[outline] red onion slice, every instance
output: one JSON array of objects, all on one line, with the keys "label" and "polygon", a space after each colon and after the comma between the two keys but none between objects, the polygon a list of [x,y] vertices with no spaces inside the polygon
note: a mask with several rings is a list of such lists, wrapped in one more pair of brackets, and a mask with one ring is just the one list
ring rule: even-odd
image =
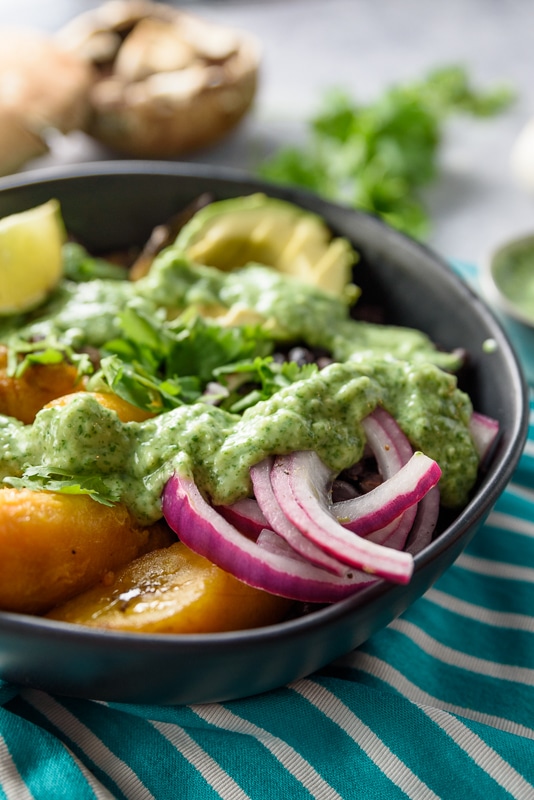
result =
[{"label": "red onion slice", "polygon": [[[416,518],[418,508],[418,504],[414,504],[392,523],[389,525],[372,532],[365,537],[369,541],[399,550],[404,549],[405,544]],[[351,526],[343,526],[349,529]]]},{"label": "red onion slice", "polygon": [[498,421],[478,412],[473,412],[470,421],[469,426],[470,432],[482,466],[486,465],[499,432],[499,425]]},{"label": "red onion slice", "polygon": [[[409,461],[413,454],[413,449],[409,441],[394,418],[382,408],[378,407],[362,421],[362,426],[366,435],[367,442],[375,457],[380,474],[385,479],[392,477]],[[359,504],[355,502],[350,506],[346,506],[347,501],[343,501],[343,506],[336,502],[332,507],[332,514],[347,528],[361,534],[358,522]],[[383,528],[372,532],[367,538],[378,543],[385,543],[401,526],[401,532],[397,535],[395,540],[401,541],[408,520],[401,525],[403,517],[398,517],[396,521]],[[409,515],[413,524],[415,512]],[[353,508],[354,515],[350,514]]]},{"label": "red onion slice", "polygon": [[424,496],[439,480],[442,472],[436,462],[418,451],[396,473],[374,489],[356,498],[338,503],[335,510],[337,519],[350,521],[350,529],[362,536],[389,524],[414,504],[419,502]]},{"label": "red onion slice", "polygon": [[382,408],[378,407],[369,415],[361,423],[369,445],[373,452],[381,475],[385,478],[389,478],[408,462],[413,454],[412,446],[394,418]]},{"label": "red onion slice", "polygon": [[[381,577],[400,583],[409,582],[413,569],[413,556],[430,542],[439,514],[439,491],[437,485],[442,472],[437,463],[421,453],[416,453],[394,419],[385,410],[378,408],[362,422],[369,445],[375,456],[383,482],[373,490],[350,500],[329,504],[333,474],[314,451],[302,451],[266,459],[250,469],[255,496],[218,509],[207,502],[192,479],[174,475],[167,483],[162,497],[163,513],[168,523],[187,546],[249,585],[302,602],[327,603],[347,597]],[[496,437],[495,421],[474,414],[473,437],[486,453]]]},{"label": "red onion slice", "polygon": [[263,529],[268,527],[270,523],[267,520],[255,499],[251,498],[243,498],[230,505],[224,506],[217,506],[216,509],[229,523],[233,525],[242,533],[256,540]]},{"label": "red onion slice", "polygon": [[263,549],[272,553],[277,553],[304,563],[309,563],[306,559],[298,553],[288,544],[286,540],[274,531],[267,529],[263,529],[260,533],[256,542],[259,548]]},{"label": "red onion slice", "polygon": [[[367,442],[375,457],[380,474],[385,480],[391,477],[409,461],[413,454],[413,447],[393,417],[381,407],[377,408],[361,422],[366,436]],[[366,538],[370,541],[398,549],[403,549],[415,519],[417,510],[417,506],[412,506],[391,523],[368,534]],[[347,506],[341,506],[338,513],[337,504],[333,504],[331,511],[347,529],[358,531],[358,505],[354,504],[356,518],[347,518]]]},{"label": "red onion slice", "polygon": [[[413,560],[410,554],[394,550],[366,540],[365,535],[391,523],[410,506],[418,502],[439,479],[441,471],[436,462],[421,453],[414,454],[409,462],[394,475],[370,492],[353,500],[345,501],[338,506],[358,503],[359,535],[355,536],[344,528],[329,511],[327,500],[332,475],[330,471],[313,451],[300,451],[276,459],[270,475],[275,495],[284,512],[295,526],[316,544],[339,560],[350,565],[393,581],[404,583],[409,581],[413,568]],[[353,507],[349,505],[351,517],[354,516]]]},{"label": "red onion slice", "polygon": [[320,603],[334,602],[354,594],[358,589],[375,581],[375,577],[354,571],[351,575],[343,578],[332,575],[302,560],[262,548],[242,534],[222,517],[203,497],[193,480],[175,474],[166,484],[162,497],[163,513],[169,525],[186,545],[247,584],[266,591],[303,602]]},{"label": "red onion slice", "polygon": [[340,576],[346,575],[349,569],[346,565],[326,553],[306,537],[288,518],[284,513],[274,493],[271,483],[271,471],[274,459],[270,457],[255,465],[251,468],[250,473],[256,499],[260,508],[268,522],[269,526],[286,541],[291,548],[305,558],[309,562]]},{"label": "red onion slice", "polygon": [[414,555],[418,553],[432,541],[432,537],[438,520],[440,504],[440,493],[439,488],[435,485],[418,504],[416,517],[405,547],[406,551]]}]

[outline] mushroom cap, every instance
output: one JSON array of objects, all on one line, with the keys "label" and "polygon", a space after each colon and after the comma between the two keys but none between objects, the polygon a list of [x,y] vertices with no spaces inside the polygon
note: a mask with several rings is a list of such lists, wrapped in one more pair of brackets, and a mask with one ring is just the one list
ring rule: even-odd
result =
[{"label": "mushroom cap", "polygon": [[94,10],[79,15],[58,32],[57,37],[62,46],[86,59],[97,72],[97,79],[90,93],[91,112],[85,130],[96,139],[115,149],[134,156],[160,158],[177,156],[212,144],[232,129],[250,108],[256,93],[261,50],[255,38],[247,33],[206,21],[188,12],[162,4],[140,0],[111,0]]}]

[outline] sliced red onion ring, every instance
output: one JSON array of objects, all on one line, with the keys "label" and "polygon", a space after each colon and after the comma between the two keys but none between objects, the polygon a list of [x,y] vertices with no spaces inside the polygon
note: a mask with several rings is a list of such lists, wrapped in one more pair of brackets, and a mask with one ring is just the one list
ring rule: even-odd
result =
[{"label": "sliced red onion ring", "polygon": [[[418,504],[414,504],[389,525],[372,532],[365,537],[369,541],[399,550],[404,549],[405,544],[416,518],[418,508]],[[350,526],[343,526],[350,529]]]},{"label": "sliced red onion ring", "polygon": [[[204,498],[193,480],[175,475],[167,483],[162,498],[164,517],[185,544],[249,585],[303,602],[326,603],[347,597],[381,577],[400,583],[409,582],[413,568],[413,556],[430,542],[439,515],[439,490],[436,486],[442,473],[436,462],[421,453],[416,453],[394,419],[385,410],[378,408],[363,421],[367,442],[375,456],[383,482],[373,490],[350,500],[329,504],[333,474],[314,451],[303,451],[266,459],[250,469],[256,499],[248,498],[218,509],[211,506]],[[494,420],[475,414],[473,439],[477,434],[477,425],[481,426],[480,445],[486,454],[496,435]]]},{"label": "sliced red onion ring", "polygon": [[216,509],[226,520],[232,524],[242,533],[256,540],[263,529],[268,527],[270,523],[267,520],[255,499],[251,498],[243,498],[230,505],[216,507]]},{"label": "sliced red onion ring", "polygon": [[482,466],[486,465],[499,432],[499,425],[498,421],[478,412],[473,412],[470,421],[469,426],[470,432]]},{"label": "sliced red onion ring", "polygon": [[414,555],[418,553],[432,541],[432,537],[438,520],[440,504],[440,492],[438,486],[434,486],[418,504],[416,517],[405,547],[406,551]]},{"label": "sliced red onion ring", "polygon": [[402,431],[394,418],[382,408],[378,407],[361,422],[369,445],[373,451],[381,475],[385,478],[389,478],[408,462],[413,454],[413,448],[408,439]]},{"label": "sliced red onion ring", "polygon": [[305,558],[298,553],[288,544],[286,540],[274,531],[267,529],[263,529],[260,533],[256,542],[259,548],[274,553],[280,554],[294,559],[303,563],[309,563]]},{"label": "sliced red onion ring", "polygon": [[441,475],[441,471],[437,463],[419,451],[391,477],[375,488],[359,497],[336,504],[336,517],[341,521],[344,517],[351,521],[350,528],[362,536],[389,524],[415,503],[419,502],[424,496],[438,481]]},{"label": "sliced red onion ring", "polygon": [[269,592],[304,602],[319,603],[330,603],[350,596],[360,588],[375,582],[375,577],[355,571],[344,579],[333,575],[293,556],[272,552],[250,540],[224,519],[203,497],[193,480],[175,474],[166,484],[162,498],[163,513],[169,525],[186,545],[247,584]]},{"label": "sliced red onion ring", "polygon": [[346,575],[350,568],[326,553],[306,537],[288,518],[284,513],[274,493],[271,483],[271,471],[273,463],[273,458],[267,458],[251,468],[250,473],[256,499],[260,508],[268,522],[269,527],[282,537],[294,551],[298,553],[311,563],[340,576]]},{"label": "sliced red onion ring", "polygon": [[[385,479],[392,477],[409,461],[413,454],[412,446],[394,418],[382,408],[378,407],[362,421],[362,426],[366,435],[367,442],[375,457],[380,474]],[[416,513],[416,506],[412,506],[391,523],[368,534],[366,538],[370,541],[398,549],[402,549],[413,524]],[[330,510],[345,528],[359,532],[358,509],[358,504],[352,505],[357,515],[353,518],[347,515],[347,506],[335,503]]]},{"label": "sliced red onion ring", "polygon": [[370,492],[353,500],[346,501],[338,506],[349,505],[351,518],[355,516],[352,504],[358,503],[359,535],[354,536],[341,525],[329,511],[327,499],[332,476],[330,471],[313,451],[300,451],[276,458],[271,473],[271,479],[275,495],[282,509],[294,525],[317,545],[344,563],[391,580],[403,583],[409,581],[413,568],[413,560],[409,554],[384,547],[364,539],[366,534],[390,524],[409,507],[420,500],[428,490],[438,482],[442,472],[436,462],[421,453],[414,454],[408,463],[393,476]]}]

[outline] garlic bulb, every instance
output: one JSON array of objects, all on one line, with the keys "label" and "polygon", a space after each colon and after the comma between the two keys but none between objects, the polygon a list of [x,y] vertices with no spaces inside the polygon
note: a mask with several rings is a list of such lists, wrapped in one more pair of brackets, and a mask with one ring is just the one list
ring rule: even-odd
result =
[{"label": "garlic bulb", "polygon": [[514,144],[511,152],[510,161],[511,171],[518,182],[526,191],[534,193],[534,117],[523,126]]}]

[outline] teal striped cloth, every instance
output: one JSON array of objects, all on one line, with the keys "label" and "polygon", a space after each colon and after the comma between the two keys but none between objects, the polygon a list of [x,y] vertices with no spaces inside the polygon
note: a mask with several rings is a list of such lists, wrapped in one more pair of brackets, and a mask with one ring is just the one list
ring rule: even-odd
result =
[{"label": "teal striped cloth", "polygon": [[54,697],[38,691],[0,685],[0,800],[83,800],[91,798],[128,798],[134,800],[286,800],[377,800],[408,797],[416,800],[498,798],[534,799],[534,400],[532,396],[529,440],[513,480],[468,548],[430,590],[403,615],[361,647],[309,677],[262,696],[221,704],[163,707],[124,705]]}]

